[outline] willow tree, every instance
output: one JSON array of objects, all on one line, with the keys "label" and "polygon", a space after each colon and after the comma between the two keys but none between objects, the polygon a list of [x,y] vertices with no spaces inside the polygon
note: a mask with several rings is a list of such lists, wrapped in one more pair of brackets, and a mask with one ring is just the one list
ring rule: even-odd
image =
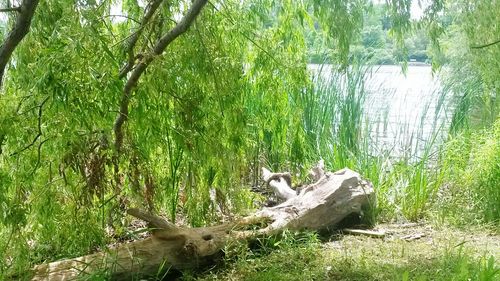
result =
[{"label": "willow tree", "polygon": [[[310,83],[306,65],[305,33],[313,30],[325,35],[336,63],[345,67],[348,61],[349,47],[361,29],[366,0],[262,1],[168,1],[162,0],[140,1],[33,1],[2,1],[3,27],[0,66],[6,65],[0,97],[0,210],[2,239],[0,245],[2,270],[20,271],[39,261],[90,251],[116,237],[124,237],[121,221],[125,207],[143,205],[152,212],[165,211],[173,222],[179,213],[184,213],[192,225],[201,225],[211,220],[216,209],[228,214],[251,205],[252,197],[243,186],[251,184],[263,162],[277,170],[284,166],[301,165],[308,157],[296,157],[302,148],[299,144],[292,152],[291,144],[299,143],[305,133],[301,129],[301,109],[294,106],[294,100]],[[409,28],[409,0],[389,1],[397,35]],[[24,28],[17,34],[19,21]]]}]

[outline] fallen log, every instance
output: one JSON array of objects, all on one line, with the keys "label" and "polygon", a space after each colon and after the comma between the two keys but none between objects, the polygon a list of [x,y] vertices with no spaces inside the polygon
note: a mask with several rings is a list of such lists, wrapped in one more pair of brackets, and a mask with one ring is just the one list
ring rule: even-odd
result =
[{"label": "fallen log", "polygon": [[353,213],[362,214],[361,209],[373,201],[374,191],[370,183],[362,179],[359,174],[349,169],[345,169],[332,173],[323,173],[321,164],[321,171],[317,169],[314,173],[315,182],[306,186],[297,193],[291,194],[291,175],[284,173],[277,173],[278,177],[271,179],[274,174],[270,172],[264,175],[264,180],[271,185],[273,181],[278,181],[282,187],[286,185],[288,200],[276,206],[263,209],[247,217],[242,218],[231,223],[214,226],[197,228],[179,227],[161,218],[137,209],[129,209],[128,214],[148,222],[152,230],[152,236],[142,241],[131,242],[105,251],[81,257],[34,266],[32,280],[71,280],[99,272],[106,272],[114,280],[129,280],[135,277],[155,274],[162,268],[188,269],[197,268],[213,262],[221,257],[223,248],[234,240],[243,242],[266,235],[275,234],[287,229],[292,230],[320,230],[333,228],[347,216]]}]

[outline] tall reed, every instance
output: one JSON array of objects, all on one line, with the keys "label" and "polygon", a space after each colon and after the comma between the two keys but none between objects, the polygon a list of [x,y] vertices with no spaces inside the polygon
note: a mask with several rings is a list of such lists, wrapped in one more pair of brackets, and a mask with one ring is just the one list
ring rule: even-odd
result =
[{"label": "tall reed", "polygon": [[[301,94],[294,105],[303,110],[302,121],[306,151],[313,153],[306,158],[323,158],[330,169],[338,169],[348,167],[356,170],[375,184],[378,200],[378,206],[373,213],[383,215],[388,218],[398,214],[410,220],[415,220],[425,216],[439,189],[443,182],[443,170],[436,169],[440,146],[444,139],[448,121],[444,113],[449,106],[449,92],[436,90],[433,95],[416,116],[414,121],[415,127],[402,123],[397,128],[392,143],[380,144],[378,139],[371,138],[373,120],[369,120],[370,116],[365,110],[367,98],[370,94],[365,85],[370,68],[358,65],[340,72],[333,69],[329,66],[314,66],[313,85]],[[387,113],[382,121],[385,130],[388,126]],[[405,148],[400,152],[396,151],[401,148]]]}]

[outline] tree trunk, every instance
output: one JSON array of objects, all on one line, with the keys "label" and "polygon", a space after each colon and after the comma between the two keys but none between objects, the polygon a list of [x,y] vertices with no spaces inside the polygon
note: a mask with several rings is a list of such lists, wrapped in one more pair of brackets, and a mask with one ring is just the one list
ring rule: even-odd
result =
[{"label": "tree trunk", "polygon": [[[106,251],[86,256],[39,265],[35,267],[33,280],[70,280],[99,272],[106,272],[116,279],[128,280],[134,277],[152,275],[172,267],[178,269],[198,268],[213,262],[221,257],[224,246],[235,240],[243,242],[258,237],[278,233],[286,229],[295,230],[320,230],[334,227],[347,216],[353,213],[362,214],[362,207],[370,204],[373,199],[374,191],[371,184],[361,179],[358,173],[345,168],[335,173],[324,173],[321,166],[321,171],[316,171],[313,176],[317,181],[300,190],[295,196],[291,196],[290,186],[285,187],[288,200],[276,206],[263,209],[249,216],[228,224],[207,227],[193,228],[178,227],[161,218],[136,209],[128,209],[129,214],[146,221],[155,229],[152,236],[144,240],[128,243]],[[291,175],[287,173],[264,173],[264,179],[272,186],[272,181],[277,181],[281,184],[291,185]]]}]

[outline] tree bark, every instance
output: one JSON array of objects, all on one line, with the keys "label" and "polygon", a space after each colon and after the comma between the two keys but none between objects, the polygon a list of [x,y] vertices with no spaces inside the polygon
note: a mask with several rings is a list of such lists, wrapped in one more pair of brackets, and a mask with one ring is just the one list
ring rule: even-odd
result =
[{"label": "tree bark", "polygon": [[126,280],[134,276],[147,276],[158,272],[160,267],[166,269],[172,267],[178,269],[198,268],[210,263],[221,257],[223,248],[232,241],[244,242],[255,238],[278,233],[286,229],[295,230],[318,230],[334,228],[344,218],[353,213],[362,213],[362,208],[372,202],[374,194],[373,188],[369,182],[365,181],[355,172],[348,169],[344,169],[334,173],[325,173],[314,183],[306,186],[295,196],[276,206],[269,208],[265,208],[251,215],[231,223],[208,227],[193,228],[179,227],[161,218],[137,209],[128,209],[129,214],[148,222],[153,229],[153,235],[145,240],[128,243],[106,251],[73,259],[65,260],[39,265],[33,269],[34,275],[33,280],[70,280],[104,270],[112,275],[113,279]]},{"label": "tree bark", "polygon": [[[0,89],[3,82],[3,78],[6,66],[9,61],[11,56],[15,49],[29,31],[30,25],[35,12],[37,6],[40,0],[23,0],[20,6],[15,8],[11,8],[13,12],[18,12],[19,14],[13,28],[12,29],[0,47]],[[4,11],[8,11],[5,8]]]}]

